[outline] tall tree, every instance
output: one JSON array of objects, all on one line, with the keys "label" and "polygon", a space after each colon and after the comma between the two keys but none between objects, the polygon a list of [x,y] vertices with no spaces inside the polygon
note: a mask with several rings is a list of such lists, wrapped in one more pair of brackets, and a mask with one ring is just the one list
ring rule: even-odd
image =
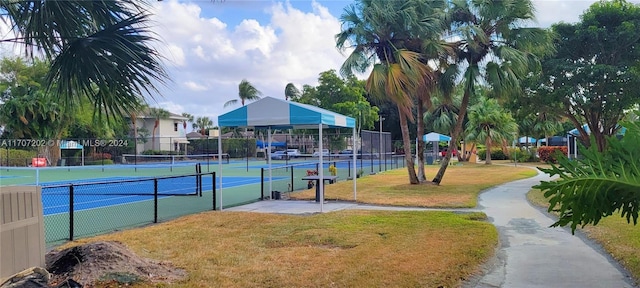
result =
[{"label": "tall tree", "polygon": [[284,91],[285,96],[285,100],[287,100],[295,98],[300,96],[301,94],[300,90],[298,90],[296,86],[292,83],[288,83],[285,88],[285,93]]},{"label": "tall tree", "polygon": [[515,121],[511,115],[499,105],[496,99],[488,99],[482,96],[477,103],[469,108],[468,115],[469,120],[465,131],[466,139],[485,143],[486,149],[486,157],[485,164],[492,164],[491,157],[491,149],[494,142],[498,143],[504,140],[514,140],[518,127]]},{"label": "tall tree", "polygon": [[165,119],[166,119],[170,116],[170,112],[164,109],[160,108],[153,108],[153,107],[148,109],[148,116],[152,117],[154,120],[154,126],[152,132],[152,146],[155,151],[156,145],[155,147],[156,133],[160,123],[160,120]]},{"label": "tall tree", "polygon": [[[239,84],[238,95],[241,105],[245,106],[246,101],[254,101],[259,99],[262,94],[259,90],[254,87],[251,83],[244,79]],[[224,105],[224,107],[237,104],[239,99],[228,100]]]},{"label": "tall tree", "polygon": [[193,115],[189,113],[184,112],[183,111],[182,116],[188,119],[184,122],[184,128],[186,132],[187,122],[194,124],[194,119],[195,119]]},{"label": "tall tree", "polygon": [[213,126],[213,122],[209,117],[203,116],[202,117],[198,117],[196,118],[194,123],[193,124],[193,128],[195,129],[199,129],[200,134],[203,136],[207,135],[206,133],[208,129],[212,128]]},{"label": "tall tree", "polygon": [[27,56],[32,57],[35,51],[41,52],[51,63],[51,68],[47,76],[48,94],[53,96],[64,107],[73,107],[79,104],[80,97],[88,97],[95,107],[102,107],[95,110],[98,116],[123,115],[136,108],[142,94],[151,97],[158,92],[157,83],[163,83],[168,79],[160,60],[161,56],[150,45],[155,40],[149,29],[149,15],[146,2],[135,0],[109,1],[92,1],[78,0],[58,1],[32,0],[30,1],[0,1],[0,8],[5,16],[3,20],[11,27],[13,34],[3,37],[3,42],[12,42],[23,46]]},{"label": "tall tree", "polygon": [[[47,62],[35,59],[31,62],[27,62],[19,58],[4,58],[0,63],[0,125],[4,126],[3,137],[10,138],[24,138],[40,140],[58,139],[67,132],[73,110],[64,108],[55,101],[53,97],[46,97],[46,78],[49,68]],[[59,150],[54,147],[40,146],[39,153],[49,160],[50,164],[56,163],[59,156]]]},{"label": "tall tree", "polygon": [[341,67],[341,74],[350,76],[354,72],[363,72],[372,67],[367,83],[367,91],[374,97],[390,99],[398,109],[405,153],[405,159],[409,176],[409,182],[413,184],[421,183],[414,168],[413,158],[411,154],[411,142],[407,122],[413,122],[415,118],[413,114],[414,100],[419,87],[423,87],[428,80],[430,74],[430,68],[424,61],[421,52],[409,49],[418,46],[422,46],[420,35],[434,35],[433,30],[439,31],[441,27],[439,16],[433,17],[436,9],[430,9],[444,2],[436,1],[407,1],[361,0],[349,6],[341,16],[342,31],[336,35],[337,47],[343,50],[349,45],[354,45],[352,51]]},{"label": "tall tree", "polygon": [[[544,59],[542,74],[532,76],[539,80],[534,82],[527,96],[536,99],[538,105],[542,104],[556,114],[570,120],[580,133],[579,138],[584,146],[591,145],[589,132],[595,136],[595,143],[600,151],[604,151],[607,137],[618,133],[620,127],[618,123],[623,117],[626,110],[639,103],[640,83],[640,5],[629,3],[623,0],[595,2],[582,16],[581,21],[575,24],[560,23],[552,27],[556,36],[557,53]],[[588,125],[590,132],[582,128],[584,124]]]},{"label": "tall tree", "polygon": [[453,42],[456,52],[455,63],[451,64],[445,74],[454,75],[460,75],[463,80],[463,94],[457,120],[451,135],[454,149],[448,149],[440,168],[432,182],[439,184],[442,180],[449,163],[453,150],[457,148],[457,144],[463,131],[463,123],[471,98],[478,96],[475,89],[479,83],[486,83],[496,95],[510,95],[519,91],[520,87],[519,79],[525,77],[530,71],[539,69],[538,56],[553,51],[551,35],[542,29],[525,27],[534,18],[533,5],[530,0],[493,0],[483,1],[455,0],[450,2],[449,14],[451,22],[450,33],[460,40]]}]

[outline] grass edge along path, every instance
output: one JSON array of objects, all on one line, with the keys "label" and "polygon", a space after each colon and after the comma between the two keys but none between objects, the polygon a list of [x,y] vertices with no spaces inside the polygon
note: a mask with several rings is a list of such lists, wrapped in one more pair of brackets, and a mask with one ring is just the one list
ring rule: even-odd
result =
[{"label": "grass edge along path", "polygon": [[[505,183],[521,179],[529,178],[537,175],[537,171],[528,167],[511,167],[503,165],[490,165],[465,163],[449,167],[441,185],[437,186],[428,181],[422,184],[414,185],[408,184],[406,168],[401,168],[377,174],[373,177],[367,176],[357,179],[357,202],[367,204],[438,208],[473,208],[477,206],[478,196],[483,190]],[[325,200],[353,201],[353,181],[342,181],[334,184],[325,185]],[[310,189],[299,192],[294,192],[290,194],[291,199],[302,200],[311,200],[315,198],[315,189]],[[439,165],[428,165],[424,167],[428,178],[437,172]]]},{"label": "grass edge along path", "polygon": [[[458,214],[451,212],[429,211],[376,211],[349,210],[307,216],[218,211],[205,212],[146,227],[84,239],[64,245],[62,248],[95,241],[120,241],[140,256],[162,261],[168,261],[188,272],[188,278],[165,287],[285,287],[458,287],[465,280],[480,272],[481,266],[494,252],[498,242],[497,228],[485,221],[486,215],[479,213]],[[150,285],[142,283],[138,287]]]},{"label": "grass edge along path", "polygon": [[[589,238],[593,240],[603,248],[606,252],[629,272],[636,283],[640,283],[640,229],[632,223],[627,223],[625,218],[620,217],[620,214],[616,214],[603,218],[597,226],[588,226],[576,229],[583,232]],[[526,196],[528,201],[533,205],[546,209],[549,207],[549,203],[544,196],[542,191],[538,189],[531,189]],[[558,217],[552,213],[549,213],[555,220]]]}]

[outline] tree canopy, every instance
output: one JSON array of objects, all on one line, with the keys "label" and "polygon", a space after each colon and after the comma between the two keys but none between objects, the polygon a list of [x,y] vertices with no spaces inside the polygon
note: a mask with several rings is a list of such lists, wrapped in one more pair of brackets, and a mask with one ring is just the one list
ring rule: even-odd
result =
[{"label": "tree canopy", "polygon": [[161,56],[150,45],[155,39],[149,29],[149,14],[144,1],[132,0],[110,1],[90,1],[78,0],[56,1],[34,0],[32,1],[0,1],[0,9],[4,14],[3,20],[10,26],[14,34],[4,35],[3,41],[23,45],[26,57],[33,58],[36,50],[42,53],[52,65],[46,76],[47,97],[54,95],[60,105],[67,108],[79,105],[81,97],[89,98],[97,116],[125,116],[132,110],[139,108],[138,104],[143,97],[153,97],[160,92],[156,86],[166,82],[168,77],[161,63]]},{"label": "tree canopy", "polygon": [[606,143],[606,136],[615,135],[620,127],[619,122],[624,116],[624,112],[640,102],[640,59],[640,6],[621,0],[595,2],[582,16],[580,22],[574,24],[560,23],[553,25],[552,29],[556,36],[554,44],[557,48],[557,53],[543,59],[541,74],[532,74],[528,89],[524,96],[550,112],[569,119],[578,130],[583,144],[587,146],[591,145],[587,131],[582,128],[583,124],[588,124],[590,131],[595,137],[595,143],[600,151],[604,151]]}]

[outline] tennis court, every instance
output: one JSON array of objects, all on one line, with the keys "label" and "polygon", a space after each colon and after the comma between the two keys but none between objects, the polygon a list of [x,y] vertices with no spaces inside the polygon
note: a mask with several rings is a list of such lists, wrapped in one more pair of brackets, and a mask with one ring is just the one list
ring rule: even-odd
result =
[{"label": "tennis court", "polygon": [[[219,166],[217,161],[206,160],[188,161],[174,159],[162,162],[158,156],[152,160],[122,164],[50,167],[0,167],[0,186],[11,185],[43,185],[42,195],[44,212],[46,244],[50,247],[75,239],[168,220],[191,214],[250,203],[272,195],[269,191],[291,191],[307,189],[307,181],[300,180],[308,171],[320,168],[317,159],[272,160],[271,169],[265,159],[234,159],[223,163],[222,193],[212,194],[214,180],[211,175],[218,172]],[[403,163],[395,158],[388,161],[375,159],[358,159],[356,166],[365,173],[396,168]],[[329,164],[338,167],[339,181],[343,181],[354,175],[352,160],[326,160],[323,168],[328,175]],[[202,172],[202,182],[198,185],[195,174]],[[73,184],[73,198],[69,196],[69,184]],[[216,191],[220,188],[219,178],[215,177]],[[154,178],[159,179],[154,189]],[[158,191],[157,200],[153,192]],[[270,173],[272,182],[268,185]],[[199,185],[203,188],[197,191]]]},{"label": "tennis court", "polygon": [[[44,216],[62,213],[69,213],[70,208],[69,191],[70,184],[74,184],[74,211],[79,211],[153,200],[150,196],[154,196],[154,178],[142,177],[111,177],[65,181],[60,181],[40,183],[42,187],[42,196]],[[196,176],[186,176],[184,177],[158,178],[157,182],[158,198],[186,196],[198,196],[198,190]],[[223,177],[222,184],[224,188],[238,187],[246,185],[259,184],[262,180],[258,177],[231,177]],[[212,191],[213,180],[211,175],[203,175],[201,187],[203,191]],[[275,176],[273,180],[280,180]],[[220,188],[219,182],[216,189]]]}]

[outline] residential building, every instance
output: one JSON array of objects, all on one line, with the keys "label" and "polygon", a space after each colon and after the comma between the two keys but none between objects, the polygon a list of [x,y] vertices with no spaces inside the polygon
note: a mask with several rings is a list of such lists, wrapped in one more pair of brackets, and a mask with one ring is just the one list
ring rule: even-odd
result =
[{"label": "residential building", "polygon": [[[159,119],[158,126],[154,128],[156,122],[154,117],[150,115],[148,110],[136,116],[136,126],[138,130],[138,137],[136,152],[138,154],[148,150],[163,151],[171,151],[180,154],[186,154],[187,146],[189,142],[186,137],[187,131],[186,127],[188,118],[170,112],[168,117],[163,119]],[[132,131],[133,134],[133,126]]]}]

